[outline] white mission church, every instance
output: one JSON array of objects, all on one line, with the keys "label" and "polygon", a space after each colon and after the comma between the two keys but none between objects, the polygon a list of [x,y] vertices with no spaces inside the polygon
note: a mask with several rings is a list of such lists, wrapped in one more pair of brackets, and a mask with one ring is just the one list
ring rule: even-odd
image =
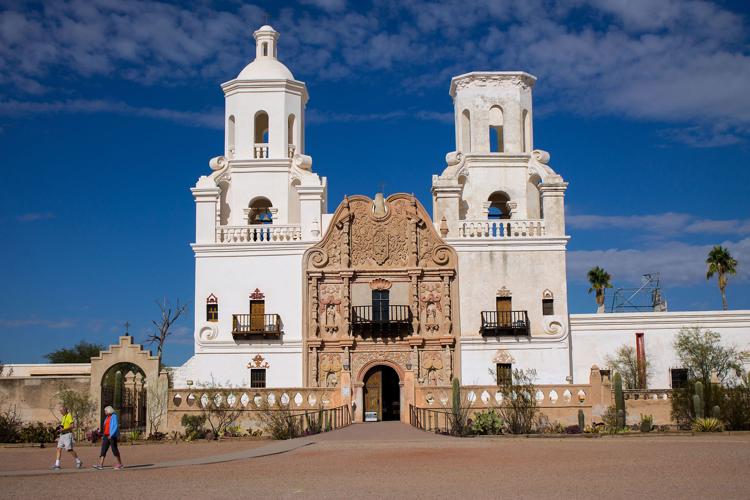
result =
[{"label": "white mission church", "polygon": [[238,388],[326,388],[355,408],[355,419],[361,421],[365,415],[405,419],[406,404],[422,405],[420,398],[430,386],[447,386],[455,376],[465,385],[492,386],[513,368],[535,368],[539,385],[588,384],[593,364],[604,367],[604,358],[623,344],[637,346],[654,367],[649,388],[668,389],[681,369],[670,345],[680,326],[710,327],[742,350],[750,350],[750,311],[665,312],[570,315],[567,308],[565,194],[568,183],[550,166],[550,154],[534,147],[532,91],[537,78],[525,72],[472,72],[454,77],[449,84],[455,111],[455,148],[446,155],[446,168],[432,179],[432,207],[424,207],[411,194],[353,196],[337,201],[329,213],[326,178],[316,173],[305,149],[305,112],[308,90],[277,57],[278,32],[266,25],[255,32],[256,58],[222,87],[226,101],[224,154],[209,161],[211,171],[200,177],[192,191],[196,207],[195,266],[195,355],[174,372],[174,391],[187,391],[210,380]]}]

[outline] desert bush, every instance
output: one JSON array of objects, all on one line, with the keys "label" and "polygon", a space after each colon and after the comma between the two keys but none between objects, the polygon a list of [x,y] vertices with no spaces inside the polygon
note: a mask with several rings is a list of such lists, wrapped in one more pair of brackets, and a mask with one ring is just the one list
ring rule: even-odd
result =
[{"label": "desert bush", "polygon": [[201,414],[196,415],[184,414],[181,419],[181,424],[185,430],[184,436],[187,441],[204,438],[206,432],[204,427],[206,420],[205,415]]},{"label": "desert bush", "polygon": [[64,385],[60,385],[55,398],[58,404],[67,407],[74,420],[75,430],[75,436],[77,440],[81,440],[85,435],[86,429],[91,426],[96,407],[95,403],[91,400],[90,394],[86,391],[78,391],[68,388]]},{"label": "desert bush", "polygon": [[216,383],[212,376],[210,381],[203,384],[199,384],[203,393],[199,401],[199,407],[205,419],[204,423],[208,424],[211,436],[215,439],[225,435],[227,427],[234,426],[241,413],[241,409],[237,403],[233,406],[230,405],[225,394],[225,388]]},{"label": "desert bush", "polygon": [[653,415],[646,415],[640,414],[640,423],[639,428],[640,432],[650,432],[653,428]]},{"label": "desert bush", "polygon": [[20,430],[19,437],[21,442],[30,443],[51,443],[55,441],[57,435],[55,426],[47,423],[40,422],[26,423]]},{"label": "desert bush", "polygon": [[533,382],[536,376],[535,370],[525,370],[515,369],[513,373],[511,383],[501,387],[503,398],[502,404],[498,410],[500,415],[506,426],[507,431],[514,434],[525,434],[533,432],[538,422],[539,411],[535,397],[537,389]]},{"label": "desert bush", "polygon": [[[288,404],[283,404],[278,401],[271,405],[264,401],[259,413],[259,417],[263,427],[270,434],[272,438],[280,440],[296,438],[302,435],[302,419],[300,415],[294,415]],[[315,426],[322,425],[322,417]]]},{"label": "desert bush", "polygon": [[16,406],[8,404],[4,408],[0,409],[0,442],[7,443],[14,443],[20,441],[20,434],[22,423],[18,415]]},{"label": "desert bush", "polygon": [[503,422],[501,418],[494,408],[489,409],[475,414],[471,427],[472,433],[480,435],[496,435],[502,433]]},{"label": "desert bush", "polygon": [[602,420],[604,424],[604,429],[606,433],[612,434],[616,434],[620,428],[619,427],[619,419],[617,413],[617,409],[614,405],[610,405],[605,411],[602,415]]},{"label": "desert bush", "polygon": [[723,426],[722,422],[718,419],[711,417],[706,418],[699,418],[695,419],[692,426],[692,430],[695,432],[719,432],[723,431]]},{"label": "desert bush", "polygon": [[564,433],[567,434],[581,434],[582,430],[579,425],[575,424],[574,425],[570,425],[565,427],[564,429]]},{"label": "desert bush", "polygon": [[167,436],[165,433],[156,431],[158,432],[152,432],[147,438],[148,441],[160,441],[164,440]]},{"label": "desert bush", "polygon": [[750,388],[746,383],[735,387],[731,387],[724,390],[720,405],[723,420],[725,421],[726,425],[729,430],[750,430]]}]

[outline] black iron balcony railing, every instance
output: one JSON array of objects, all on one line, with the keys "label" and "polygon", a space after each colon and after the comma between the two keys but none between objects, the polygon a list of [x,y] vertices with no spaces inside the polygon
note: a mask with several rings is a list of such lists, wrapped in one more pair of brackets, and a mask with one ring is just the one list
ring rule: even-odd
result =
[{"label": "black iron balcony railing", "polygon": [[277,337],[281,334],[280,317],[278,314],[233,314],[232,330],[232,334],[236,337],[261,335],[265,337]]},{"label": "black iron balcony railing", "polygon": [[358,325],[396,324],[407,324],[411,322],[411,316],[410,307],[405,305],[391,305],[384,307],[362,306],[352,306],[352,325]]},{"label": "black iron balcony railing", "polygon": [[501,336],[505,335],[516,336],[529,336],[529,322],[528,315],[526,310],[518,311],[482,311],[481,314],[482,325],[481,330],[483,336]]}]

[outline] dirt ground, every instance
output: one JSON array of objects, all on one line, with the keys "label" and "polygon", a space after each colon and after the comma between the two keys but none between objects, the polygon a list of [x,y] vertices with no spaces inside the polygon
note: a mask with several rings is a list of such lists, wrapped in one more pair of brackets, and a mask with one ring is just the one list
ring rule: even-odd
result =
[{"label": "dirt ground", "polygon": [[[80,473],[43,473],[30,477],[0,477],[0,498],[195,497],[213,498],[260,497],[281,498],[556,498],[622,498],[647,497],[670,498],[750,498],[750,434],[663,437],[545,438],[450,438],[421,432],[399,423],[361,424],[323,435],[304,438],[312,444],[285,453],[216,464],[152,469],[109,470]],[[221,454],[253,446],[271,446],[266,442],[236,442],[162,445],[122,448],[126,464],[156,463],[193,453],[195,457]],[[6,471],[26,461],[24,467],[48,467],[51,450],[22,450],[0,449],[0,463]]]}]

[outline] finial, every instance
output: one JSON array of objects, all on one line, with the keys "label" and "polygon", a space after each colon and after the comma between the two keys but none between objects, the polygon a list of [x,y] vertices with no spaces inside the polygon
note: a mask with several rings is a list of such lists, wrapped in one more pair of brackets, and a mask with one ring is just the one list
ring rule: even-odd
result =
[{"label": "finial", "polygon": [[129,332],[129,328],[130,324],[127,320],[124,324],[124,325],[126,329],[125,334],[125,336],[130,336]]}]

